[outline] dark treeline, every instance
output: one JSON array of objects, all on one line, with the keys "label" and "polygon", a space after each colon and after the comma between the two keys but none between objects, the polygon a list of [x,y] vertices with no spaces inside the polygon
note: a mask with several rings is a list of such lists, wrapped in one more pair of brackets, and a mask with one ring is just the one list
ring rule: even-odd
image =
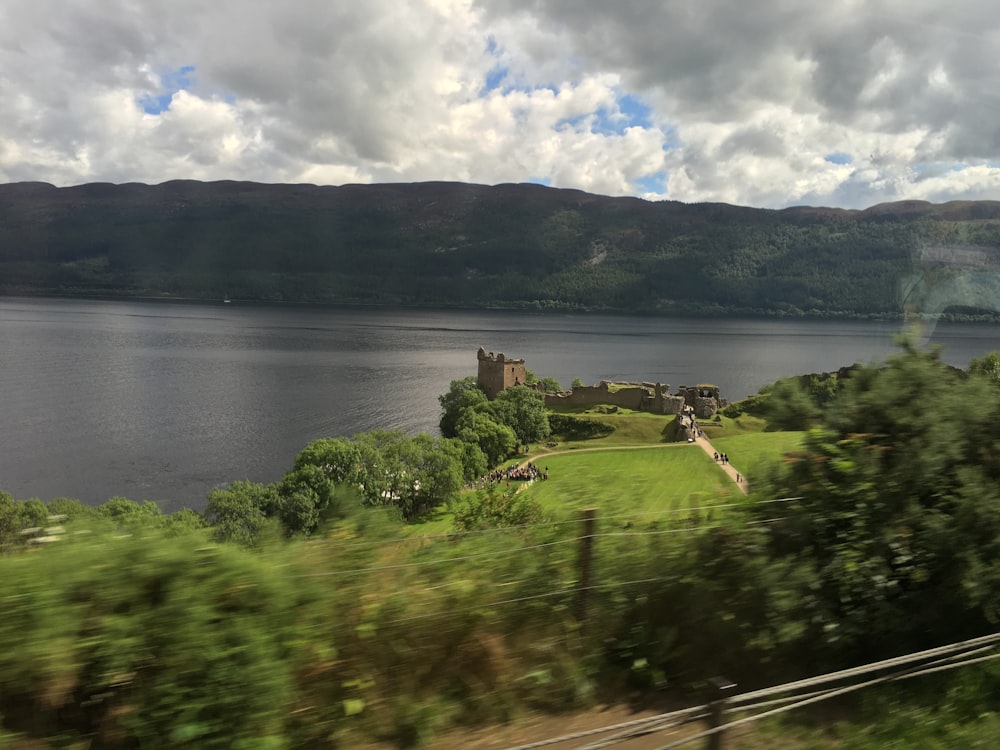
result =
[{"label": "dark treeline", "polygon": [[226,182],[175,181],[156,186],[95,184],[61,189],[38,183],[0,185],[0,293],[134,296],[271,301],[592,310],[671,314],[893,317],[912,312],[971,318],[993,313],[1000,253],[1000,202],[958,202],[936,205],[914,201],[880,205],[863,211],[810,208],[775,210],[606,197],[533,185],[480,185],[437,183],[327,187]]}]

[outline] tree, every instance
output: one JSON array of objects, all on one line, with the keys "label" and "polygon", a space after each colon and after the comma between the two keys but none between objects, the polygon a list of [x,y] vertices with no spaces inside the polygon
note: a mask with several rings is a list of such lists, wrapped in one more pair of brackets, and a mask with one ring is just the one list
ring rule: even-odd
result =
[{"label": "tree", "polygon": [[584,383],[582,379],[578,377],[573,379],[571,386],[573,388],[584,387]]},{"label": "tree", "polygon": [[78,500],[62,497],[56,498],[48,503],[48,507],[49,513],[53,515],[66,516],[66,520],[71,521],[81,518],[92,518],[98,515],[98,511],[95,507],[85,504]]},{"label": "tree", "polygon": [[356,442],[346,438],[323,438],[310,442],[297,456],[294,463],[295,470],[307,465],[321,467],[328,477],[335,483],[350,482],[355,482],[358,476],[360,457],[359,447]]},{"label": "tree", "polygon": [[471,482],[483,476],[488,469],[487,457],[477,443],[473,441],[467,441],[459,437],[457,438],[443,438],[438,441],[439,448],[457,460],[462,465],[463,477],[466,482]]},{"label": "tree", "polygon": [[399,431],[376,430],[355,436],[354,440],[359,450],[360,473],[359,482],[362,494],[369,505],[397,505],[405,517],[412,518],[427,509],[452,500],[463,484],[463,464],[453,450],[444,449],[434,438],[425,434],[410,438]]},{"label": "tree", "polygon": [[495,466],[505,459],[517,447],[517,438],[514,432],[509,426],[499,423],[489,414],[470,409],[463,413],[457,425],[459,438],[467,443],[476,444],[483,454],[489,467]]},{"label": "tree", "polygon": [[456,496],[463,484],[463,468],[461,460],[455,457],[454,453],[442,447],[441,442],[424,433],[409,440],[404,460],[412,480],[406,488],[410,498],[408,503],[402,509],[407,516],[412,517],[443,503],[450,503]]},{"label": "tree", "polygon": [[542,377],[539,381],[545,393],[557,393],[562,391],[562,388],[559,382],[555,379],[551,377]]},{"label": "tree", "polygon": [[502,391],[492,403],[493,411],[499,421],[512,429],[519,442],[525,445],[542,440],[551,432],[545,407],[543,394],[520,384]]},{"label": "tree", "polygon": [[24,528],[20,514],[20,504],[8,493],[0,490],[0,554],[19,544],[20,540],[19,536],[20,531]]},{"label": "tree", "polygon": [[160,526],[163,521],[162,511],[157,504],[147,500],[139,503],[124,497],[116,496],[108,500],[97,508],[98,515],[110,520],[123,529],[133,529],[145,526]]},{"label": "tree", "polygon": [[803,430],[813,426],[820,419],[821,411],[804,388],[795,377],[782,379],[777,382],[763,406],[763,414],[771,430]]},{"label": "tree", "polygon": [[212,535],[218,541],[231,541],[250,548],[256,544],[265,525],[268,509],[277,505],[277,494],[273,485],[266,485],[245,481],[236,481],[223,488],[215,488],[209,494],[204,516],[212,528]]},{"label": "tree", "polygon": [[994,385],[1000,385],[1000,352],[994,351],[985,355],[982,359],[974,358],[971,361],[969,371],[971,375],[985,378]]},{"label": "tree", "polygon": [[1000,400],[984,378],[968,378],[940,361],[937,351],[923,352],[907,345],[882,368],[857,368],[826,411],[821,428],[808,432],[801,451],[790,454],[769,487],[760,488],[769,497],[792,497],[770,529],[772,555],[815,567],[818,583],[801,597],[816,638],[832,649],[860,658],[910,650],[995,629],[1000,613]]},{"label": "tree", "polygon": [[308,535],[316,531],[321,522],[337,514],[338,510],[334,482],[323,467],[308,463],[304,463],[287,473],[277,487],[277,500],[275,512],[287,535]]},{"label": "tree", "polygon": [[539,378],[531,369],[526,369],[525,378],[526,385],[541,385],[543,391],[547,393],[554,393],[561,392],[562,388],[558,381],[551,377],[545,377]]},{"label": "tree", "polygon": [[485,393],[480,389],[476,376],[470,376],[463,379],[452,381],[448,392],[438,397],[442,410],[439,425],[442,435],[449,438],[457,436],[457,423],[463,413],[469,409],[484,409],[489,403]]}]

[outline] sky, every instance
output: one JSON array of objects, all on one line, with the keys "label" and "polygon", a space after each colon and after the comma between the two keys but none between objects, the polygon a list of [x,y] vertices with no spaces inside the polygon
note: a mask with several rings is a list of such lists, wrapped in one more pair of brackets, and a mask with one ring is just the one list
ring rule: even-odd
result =
[{"label": "sky", "polygon": [[802,204],[859,208],[894,200],[1000,199],[1000,14],[988,0],[756,0],[4,0],[0,5],[0,182],[42,181],[64,186],[96,181],[158,183],[174,179],[333,184],[445,180],[488,184],[530,182],[606,195],[690,202],[714,201],[773,208]]}]

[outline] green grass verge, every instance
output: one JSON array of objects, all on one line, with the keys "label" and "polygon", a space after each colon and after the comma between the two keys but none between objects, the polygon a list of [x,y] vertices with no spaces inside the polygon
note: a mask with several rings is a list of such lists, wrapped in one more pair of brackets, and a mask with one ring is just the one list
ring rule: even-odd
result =
[{"label": "green grass verge", "polygon": [[752,482],[760,478],[768,465],[779,462],[785,453],[796,449],[801,443],[803,432],[768,432],[762,433],[737,435],[730,437],[712,438],[712,445],[718,452],[728,454],[730,462],[736,469],[744,474]]},{"label": "green grass verge", "polygon": [[603,516],[648,516],[651,521],[657,515],[694,506],[731,501],[740,496],[735,487],[700,448],[683,444],[658,448],[652,447],[586,452],[570,452],[541,456],[536,461],[536,466],[549,468],[549,480],[537,481],[524,490],[531,499],[540,503],[547,514],[554,518],[575,517],[578,510],[591,507],[597,508]]}]

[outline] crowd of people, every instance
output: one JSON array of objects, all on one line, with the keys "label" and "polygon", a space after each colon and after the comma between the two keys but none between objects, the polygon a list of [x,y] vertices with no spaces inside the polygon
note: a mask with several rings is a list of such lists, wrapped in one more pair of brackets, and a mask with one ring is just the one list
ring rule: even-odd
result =
[{"label": "crowd of people", "polygon": [[494,486],[505,483],[509,487],[512,482],[530,482],[536,479],[549,479],[548,466],[541,469],[530,462],[522,466],[511,466],[506,468],[494,470],[477,483],[479,487]]}]

